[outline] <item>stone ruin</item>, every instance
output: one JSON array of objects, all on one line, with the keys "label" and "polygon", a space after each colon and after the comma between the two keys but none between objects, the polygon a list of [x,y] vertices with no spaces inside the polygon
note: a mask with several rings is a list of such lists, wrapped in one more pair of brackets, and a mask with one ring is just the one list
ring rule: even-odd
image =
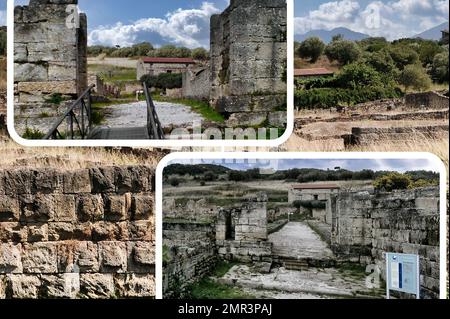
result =
[{"label": "stone ruin", "polygon": [[222,14],[212,16],[211,21],[210,56],[210,62],[208,66],[198,70],[190,70],[183,76],[184,96],[209,100],[212,106],[219,112],[228,118],[228,125],[235,126],[259,126],[264,124],[277,127],[285,127],[287,114],[286,97],[287,39],[287,6],[285,0],[231,0],[229,7]]},{"label": "stone ruin", "polygon": [[55,100],[56,95],[61,96],[63,100],[75,100],[87,87],[87,18],[85,14],[78,14],[75,10],[79,0],[30,0],[29,6],[16,6],[14,12],[14,34],[15,38],[14,51],[15,120],[17,133],[22,134],[27,125],[46,132],[49,130],[55,119],[61,112],[65,111],[70,102],[64,103]]}]

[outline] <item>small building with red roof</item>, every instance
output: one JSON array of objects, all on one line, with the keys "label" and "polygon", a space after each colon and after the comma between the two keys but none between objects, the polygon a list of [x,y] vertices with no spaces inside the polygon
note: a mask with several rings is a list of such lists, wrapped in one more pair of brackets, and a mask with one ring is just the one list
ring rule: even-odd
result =
[{"label": "small building with red roof", "polygon": [[176,58],[154,57],[143,57],[138,60],[137,67],[137,79],[139,80],[145,75],[151,75],[156,76],[163,73],[181,73],[186,72],[189,66],[197,64],[192,58]]}]

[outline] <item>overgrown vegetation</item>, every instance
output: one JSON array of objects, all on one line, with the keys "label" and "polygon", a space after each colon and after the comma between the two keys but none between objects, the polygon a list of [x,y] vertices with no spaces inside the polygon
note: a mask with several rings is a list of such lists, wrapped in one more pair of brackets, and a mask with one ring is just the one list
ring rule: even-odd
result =
[{"label": "overgrown vegetation", "polygon": [[427,179],[420,176],[416,174],[406,173],[391,172],[384,175],[378,177],[373,183],[374,187],[378,190],[384,191],[391,192],[395,190],[404,190],[418,188],[422,187],[435,186],[439,185],[439,178],[431,179]]},{"label": "overgrown vegetation", "polygon": [[22,135],[22,138],[29,140],[40,140],[44,138],[45,137],[45,133],[37,129],[26,127],[25,131]]},{"label": "overgrown vegetation", "polygon": [[166,89],[173,89],[182,87],[182,73],[162,73],[156,76],[152,75],[145,75],[141,77],[140,81],[146,83],[149,88]]},{"label": "overgrown vegetation", "polygon": [[337,36],[326,46],[319,38],[310,38],[301,43],[296,44],[298,57],[306,59],[312,64],[323,56],[331,62],[337,63],[339,70],[332,78],[315,78],[296,81],[295,105],[299,109],[327,108],[353,105],[370,101],[388,98],[398,98],[408,91],[424,91],[430,89],[434,83],[440,84],[449,82],[448,45],[442,45],[437,41],[418,39],[403,39],[390,42],[383,38],[370,38],[359,41],[346,40],[341,36]]}]

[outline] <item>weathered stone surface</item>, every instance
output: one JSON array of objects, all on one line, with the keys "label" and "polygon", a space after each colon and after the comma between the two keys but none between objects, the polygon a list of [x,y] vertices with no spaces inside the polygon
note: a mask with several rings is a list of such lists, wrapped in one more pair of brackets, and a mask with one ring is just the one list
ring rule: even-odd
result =
[{"label": "weathered stone surface", "polygon": [[0,300],[2,300],[6,299],[6,293],[7,285],[6,276],[2,275],[0,275]]},{"label": "weathered stone surface", "polygon": [[55,195],[55,207],[54,220],[60,222],[76,222],[77,218],[75,203],[75,195]]},{"label": "weathered stone surface", "polygon": [[116,297],[114,283],[114,279],[112,274],[80,274],[80,298],[89,299],[108,299]]},{"label": "weathered stone surface", "polygon": [[22,170],[24,171],[17,170],[12,171],[4,171],[5,175],[4,184],[5,194],[11,196],[15,196],[25,194],[32,194],[32,188],[33,184],[34,176],[33,172],[29,170]]},{"label": "weathered stone surface", "polygon": [[227,121],[227,124],[232,127],[243,126],[243,127],[254,126],[260,126],[264,124],[266,122],[267,118],[267,113],[233,113]]},{"label": "weathered stone surface", "polygon": [[[124,239],[120,227],[116,223],[108,222],[98,222],[94,224],[93,223],[92,232],[92,239],[95,241],[110,241]],[[126,239],[127,235],[128,234],[124,234]],[[127,224],[127,222],[124,223]]]},{"label": "weathered stone surface", "polygon": [[99,257],[97,245],[91,242],[84,242],[79,245],[77,253],[78,253],[78,258],[77,262],[80,272],[93,273],[99,271],[100,266],[99,261]]},{"label": "weathered stone surface", "polygon": [[10,243],[5,244],[0,244],[0,273],[22,273],[21,250],[22,250],[21,245],[17,245]]},{"label": "weathered stone surface", "polygon": [[152,194],[147,194],[143,195],[134,195],[132,199],[132,204],[133,220],[146,220],[150,218],[153,214],[153,206],[154,208],[153,198]]},{"label": "weathered stone surface", "polygon": [[16,222],[0,222],[0,242],[14,242],[18,243],[27,241],[27,229],[23,227],[22,226],[22,225]]},{"label": "weathered stone surface", "polygon": [[92,182],[92,193],[106,193],[115,192],[115,168],[94,168],[90,170]]},{"label": "weathered stone surface", "polygon": [[41,281],[38,277],[31,275],[8,275],[7,279],[11,288],[11,298],[16,299],[37,299],[39,296],[39,290],[41,285]]},{"label": "weathered stone surface", "polygon": [[28,234],[27,235],[27,241],[30,242],[37,242],[44,241],[42,242],[48,241],[49,237],[48,232],[48,228],[49,228],[48,224],[34,224],[36,225],[31,225],[27,227]]},{"label": "weathered stone surface", "polygon": [[134,274],[127,274],[125,275],[116,275],[116,279],[115,281],[118,295],[123,298],[155,298],[155,279],[153,275],[149,274],[144,275]]},{"label": "weathered stone surface", "polygon": [[46,66],[42,65],[30,64],[31,63],[19,64],[15,63],[14,68],[15,66],[15,80],[18,81],[47,81],[48,79],[48,70]]},{"label": "weathered stone surface", "polygon": [[128,212],[131,205],[131,194],[128,194],[122,195],[113,195],[104,197],[105,207],[105,220],[112,221],[123,221],[128,219]]},{"label": "weathered stone surface", "polygon": [[128,272],[143,273],[148,273],[154,271],[155,261],[155,247],[154,243],[150,242],[138,242],[134,243],[128,243]]},{"label": "weathered stone surface", "polygon": [[23,253],[22,257],[23,269],[24,273],[33,274],[48,274],[57,273],[57,252],[56,245],[49,243],[36,243],[32,244],[23,244]]},{"label": "weathered stone surface", "polygon": [[69,194],[87,193],[91,193],[91,181],[90,176],[88,170],[80,170],[72,172],[68,172],[64,174],[64,193]]},{"label": "weathered stone surface", "polygon": [[20,209],[18,200],[16,198],[12,198],[8,196],[0,195],[0,222],[17,221],[19,221],[20,215]]},{"label": "weathered stone surface", "polygon": [[30,222],[44,222],[54,220],[55,214],[55,200],[53,196],[48,196],[41,194],[35,195],[26,195],[21,197],[22,209],[21,221]]},{"label": "weathered stone surface", "polygon": [[98,245],[100,260],[101,267],[104,272],[125,272],[127,265],[127,251],[126,244],[122,242],[100,242]]},{"label": "weathered stone surface", "polygon": [[57,170],[49,169],[42,169],[35,172],[35,176],[34,178],[35,182],[35,186],[33,190],[38,193],[53,193],[58,192],[62,190],[62,177]]},{"label": "weathered stone surface", "polygon": [[54,276],[56,275],[45,275],[41,276],[41,291],[40,291],[42,298],[57,299],[74,299],[78,295],[80,288],[80,275],[77,273],[65,273],[65,274]]},{"label": "weathered stone surface", "polygon": [[132,167],[117,169],[117,190],[119,193],[134,192],[136,193],[141,192],[145,192],[151,190],[151,185],[149,185],[149,178],[150,174],[149,169],[143,166],[132,166]]},{"label": "weathered stone surface", "polygon": [[129,239],[135,241],[154,241],[153,223],[150,221],[137,221],[133,222],[129,222]]},{"label": "weathered stone surface", "polygon": [[77,198],[77,205],[78,217],[80,221],[86,222],[90,221],[93,222],[102,220],[104,216],[104,211],[103,200],[101,195],[82,195]]}]

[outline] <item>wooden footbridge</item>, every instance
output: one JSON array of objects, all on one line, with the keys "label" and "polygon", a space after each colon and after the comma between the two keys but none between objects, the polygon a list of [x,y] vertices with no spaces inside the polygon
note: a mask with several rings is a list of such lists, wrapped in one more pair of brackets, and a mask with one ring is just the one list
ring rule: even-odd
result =
[{"label": "wooden footbridge", "polygon": [[[147,125],[142,127],[125,127],[116,128],[94,127],[92,121],[92,91],[95,86],[90,86],[67,110],[55,123],[44,139],[67,139],[106,140],[159,140],[164,139],[164,133],[156,111],[155,106],[147,86],[144,82],[143,86],[147,104]],[[65,131],[60,130],[63,127],[67,127]]]}]

